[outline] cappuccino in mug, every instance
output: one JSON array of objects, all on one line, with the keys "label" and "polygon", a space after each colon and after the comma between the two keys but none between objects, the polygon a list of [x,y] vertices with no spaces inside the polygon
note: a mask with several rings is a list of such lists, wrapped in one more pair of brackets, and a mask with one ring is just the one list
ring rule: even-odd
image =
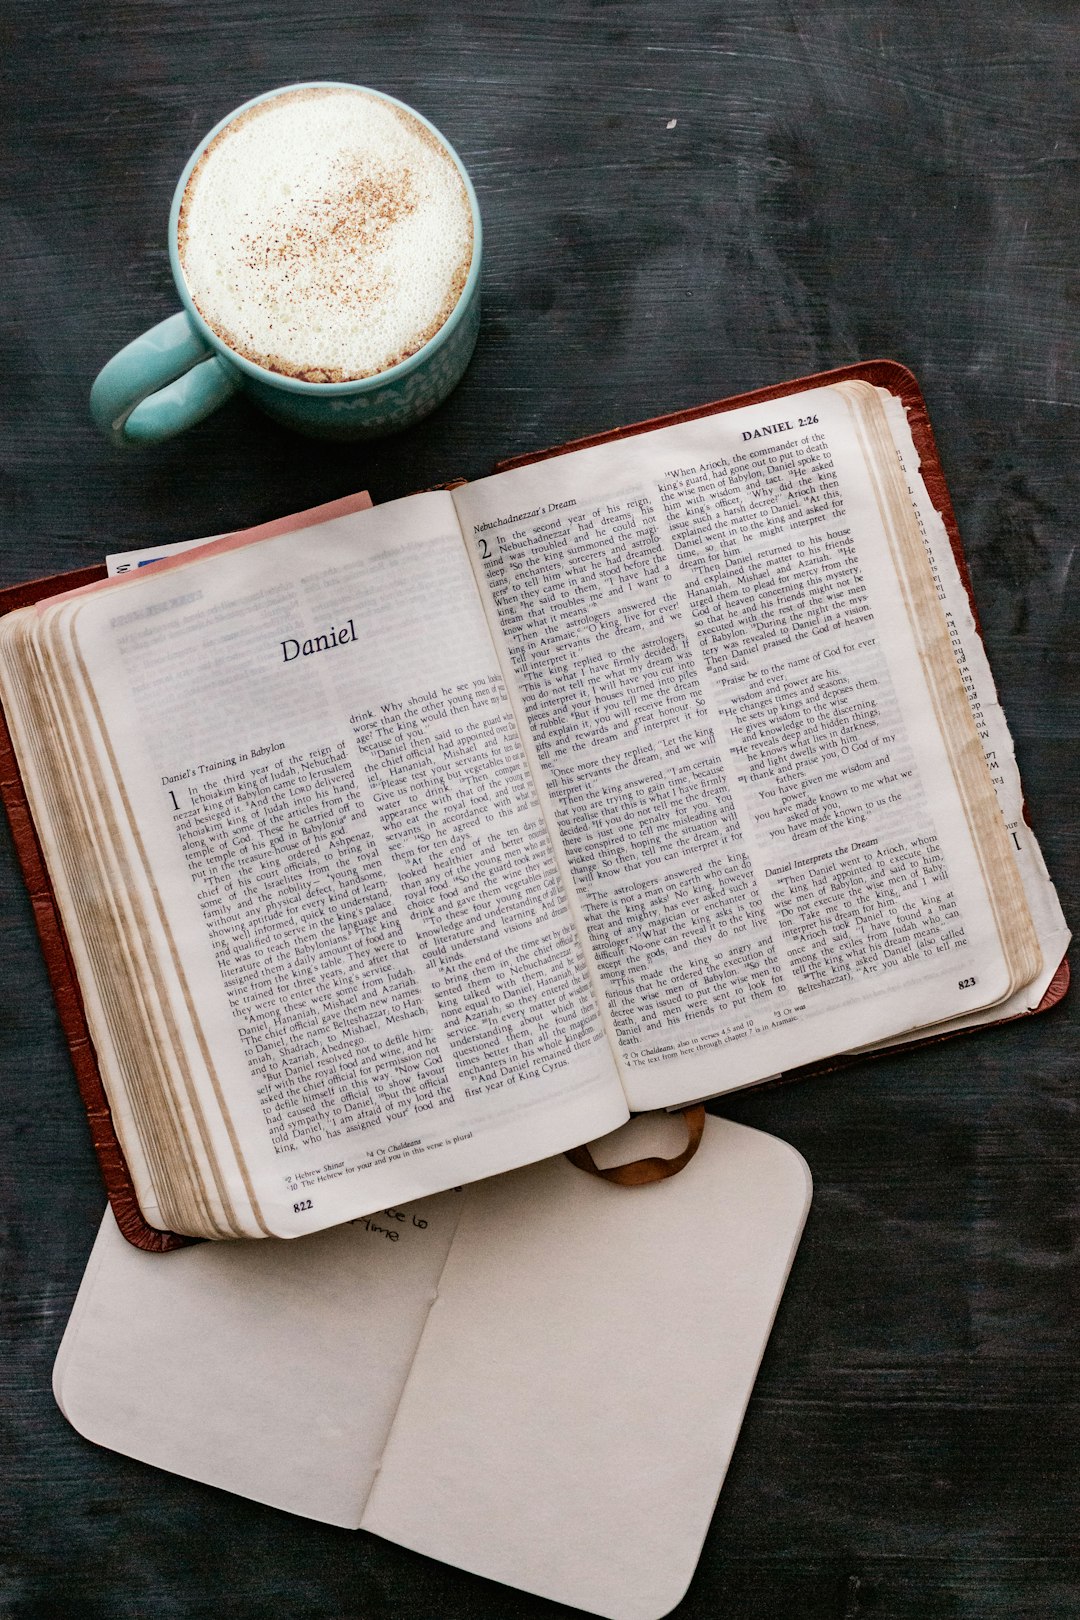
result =
[{"label": "cappuccino in mug", "polygon": [[225,125],[198,159],[182,195],[175,245],[190,298],[205,322],[228,348],[268,371],[309,383],[342,383],[376,376],[415,354],[441,329],[460,299],[473,257],[473,211],[457,164],[429,127],[401,105],[350,87],[312,85],[261,99]]}]

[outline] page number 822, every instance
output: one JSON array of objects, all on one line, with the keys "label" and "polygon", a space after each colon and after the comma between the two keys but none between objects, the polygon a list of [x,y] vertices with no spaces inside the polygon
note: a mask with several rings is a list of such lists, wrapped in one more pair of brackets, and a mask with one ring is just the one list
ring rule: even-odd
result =
[{"label": "page number 822", "polygon": [[305,1199],[293,1203],[293,1213],[299,1213],[312,1209],[314,1202],[310,1199]]}]

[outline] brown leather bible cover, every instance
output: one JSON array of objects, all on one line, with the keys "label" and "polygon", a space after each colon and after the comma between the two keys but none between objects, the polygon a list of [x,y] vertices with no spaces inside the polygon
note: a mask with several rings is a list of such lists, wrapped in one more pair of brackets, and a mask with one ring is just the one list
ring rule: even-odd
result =
[{"label": "brown leather bible cover", "polygon": [[[16,850],[29,892],[46,964],[110,1202],[120,1231],[136,1247],[160,1253],[189,1244],[192,1239],[152,1228],[143,1217],[136,1200],[130,1173],[116,1134],[87,1027],[82,998],[18,768],[5,718],[0,710],[0,791],[11,826]],[[971,586],[956,523],[922,395],[912,373],[896,361],[876,360],[832,370],[642,422],[500,463],[499,471],[661,427],[849,379],[858,379],[882,386],[900,397],[905,405],[929,494],[944,521],[969,598]],[[0,614],[105,578],[106,566],[97,565],[0,590]],[[1035,1013],[1045,1011],[1061,1000],[1069,984],[1069,965],[1063,960]],[[844,1055],[789,1072],[784,1080],[827,1071],[861,1059]],[[896,1051],[950,1037],[938,1036],[879,1050]]]}]

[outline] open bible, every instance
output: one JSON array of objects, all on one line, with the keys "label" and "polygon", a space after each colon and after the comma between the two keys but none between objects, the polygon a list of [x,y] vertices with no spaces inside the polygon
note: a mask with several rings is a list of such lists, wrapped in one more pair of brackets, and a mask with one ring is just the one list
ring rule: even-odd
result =
[{"label": "open bible", "polygon": [[927,428],[917,450],[904,404],[919,396],[904,368],[881,365],[737,405],[239,547],[213,547],[15,611],[0,622],[0,690],[119,1140],[145,1221],[160,1230],[206,1237],[295,1236],[542,1158],[604,1134],[636,1111],[686,1104],[840,1053],[1014,1015],[1038,1007],[1063,956],[1068,934],[1023,810],[1012,751],[945,526]]}]

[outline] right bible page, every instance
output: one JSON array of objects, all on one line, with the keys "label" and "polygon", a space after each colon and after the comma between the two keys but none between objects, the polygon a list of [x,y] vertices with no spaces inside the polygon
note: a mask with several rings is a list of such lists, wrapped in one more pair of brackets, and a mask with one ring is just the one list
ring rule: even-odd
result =
[{"label": "right bible page", "polygon": [[849,398],[834,388],[818,388],[520,467],[455,491],[455,502],[547,792],[618,1046],[630,1108],[643,1110],[729,1090],[803,1063],[991,1007],[1015,991],[1018,976],[955,768],[912,622],[881,495],[882,467],[871,462]]}]

